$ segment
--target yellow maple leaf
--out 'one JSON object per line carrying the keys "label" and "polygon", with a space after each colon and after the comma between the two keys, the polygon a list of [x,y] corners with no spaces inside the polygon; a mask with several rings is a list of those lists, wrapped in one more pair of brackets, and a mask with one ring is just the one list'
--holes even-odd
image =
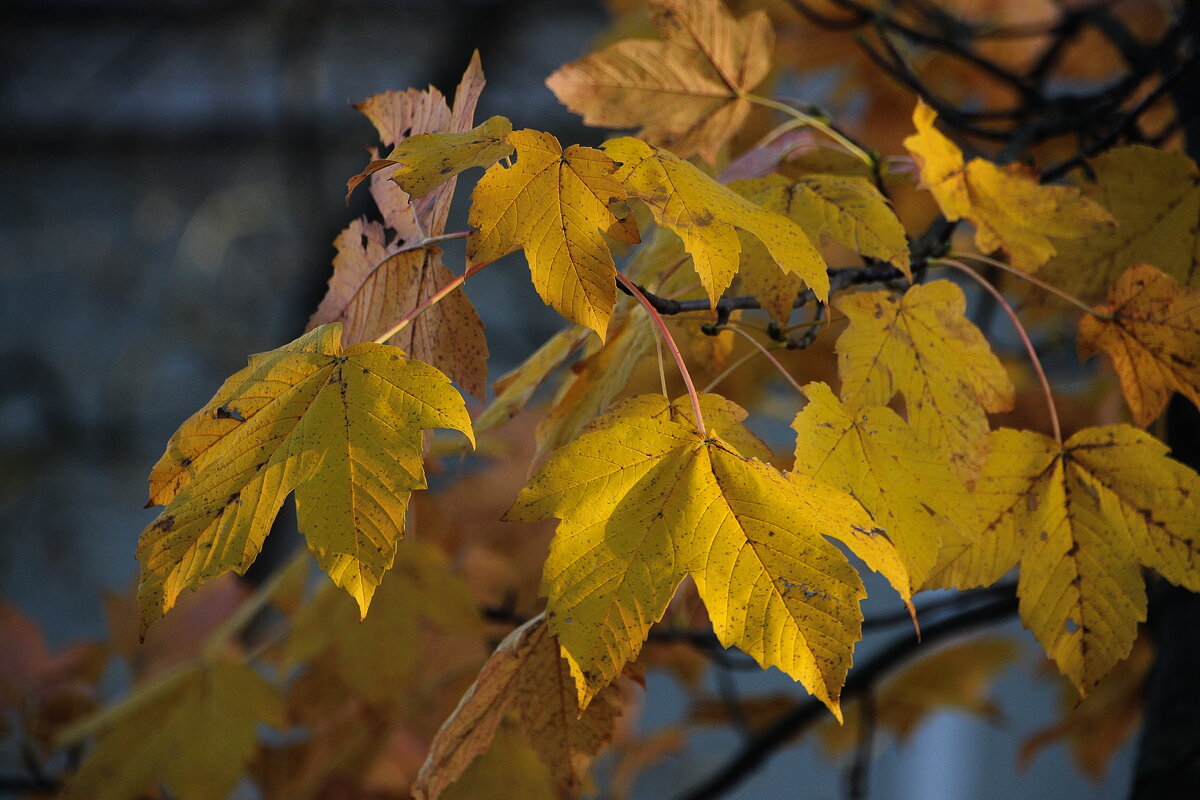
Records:
{"label": "yellow maple leaf", "polygon": [[[766,177],[733,181],[728,187],[764,208],[790,218],[800,226],[814,245],[819,245],[824,234],[862,255],[887,261],[900,269],[911,278],[905,231],[883,196],[865,177],[826,175],[805,176],[792,180],[774,173]],[[739,276],[746,287],[781,325],[786,323],[801,287],[798,276],[781,271],[759,242],[744,234],[739,234],[742,248]]]}
{"label": "yellow maple leaf", "polygon": [[400,141],[386,159],[399,166],[389,177],[413,199],[422,197],[467,169],[489,167],[513,153],[513,146],[506,139],[512,131],[511,121],[501,116],[494,116],[470,130],[459,133],[423,133]]}
{"label": "yellow maple leaf", "polygon": [[996,413],[1011,410],[1015,392],[1003,367],[976,326],[965,317],[966,302],[961,289],[945,280],[912,287],[899,298],[885,290],[842,295],[835,299],[834,306],[848,317],[850,324],[836,342],[842,399],[849,407],[886,406],[897,391],[904,396],[908,422],[923,442],[940,449],[951,462],[960,478],[970,481],[983,457],[987,424],[986,412]]}
{"label": "yellow maple leaf", "polygon": [[821,235],[829,236],[846,247],[862,255],[891,263],[911,278],[908,248],[904,229],[886,199],[868,179],[862,177],[821,174],[790,179],[774,173],[766,177],[733,182],[729,186],[764,208],[787,216],[799,224],[814,243],[819,243]]}
{"label": "yellow maple leaf", "polygon": [[202,800],[228,796],[247,766],[258,742],[257,726],[262,722],[278,726],[284,724],[282,704],[273,687],[251,667],[240,662],[220,660],[210,664],[194,664],[174,671],[63,733],[60,744],[76,744],[97,733],[97,741],[66,785],[62,796],[68,800],[122,800],[142,796],[159,780],[180,800]]}
{"label": "yellow maple leaf", "polygon": [[563,150],[557,139],[549,134],[527,129],[511,133],[507,140],[516,148],[517,162],[512,166],[493,165],[475,186],[469,218],[473,230],[468,240],[468,259],[473,263],[490,262],[523,247],[535,287],[543,300],[570,320],[591,329],[604,338],[615,301],[615,265],[602,233],[629,234],[609,209],[609,202],[623,200],[627,194],[615,176],[616,164],[600,150],[575,145]]}
{"label": "yellow maple leaf", "polygon": [[714,304],[731,282],[738,269],[741,249],[737,230],[745,231],[761,242],[780,269],[803,278],[822,301],[828,298],[829,284],[824,261],[801,227],[786,217],[758,206],[710,177],[693,165],[667,152],[630,137],[623,137],[604,143],[604,151],[615,161],[621,164],[617,177],[632,198],[645,202],[659,225],[669,229],[680,237],[709,298]]}
{"label": "yellow maple leaf", "polygon": [[950,553],[938,567],[943,584],[962,588],[989,583],[1020,562],[1018,590],[1021,617],[1048,654],[1082,694],[1086,694],[1131,650],[1138,623],[1146,618],[1146,596],[1141,566],[1152,568],[1172,582],[1193,591],[1200,590],[1200,475],[1166,455],[1167,447],[1143,431],[1125,424],[1082,429],[1062,445],[1035,432],[1000,429],[989,435],[990,454],[974,490],[982,520],[958,553]]}
{"label": "yellow maple leaf", "polygon": [[539,615],[507,635],[484,666],[476,680],[435,737],[412,792],[418,800],[436,800],[479,755],[488,751],[502,721],[511,712],[542,763],[548,768],[561,796],[577,797],[581,793],[587,764],[612,738],[616,724],[629,699],[627,690],[620,682],[605,688],[581,714],[568,664],[562,656],[557,638],[550,632],[544,615]]}
{"label": "yellow maple leaf", "polygon": [[[346,346],[375,339],[453,280],[455,276],[444,266],[441,249],[433,246],[398,252],[387,249],[382,225],[356,220],[333,242],[337,251],[327,293],[308,322],[310,328],[336,321],[343,324],[342,342]],[[465,391],[482,400],[486,390],[488,348],[481,319],[461,288],[430,307],[387,342],[401,348],[418,360],[432,364],[448,374]]]}
{"label": "yellow maple leaf", "polygon": [[168,505],[142,533],[137,549],[142,568],[139,596],[144,626],[171,608],[180,592],[230,570],[243,572],[254,560],[285,497],[295,489],[299,523],[321,567],[356,599],[364,616],[382,574],[392,565],[410,491],[425,486],[422,458],[422,430],[437,427],[460,431],[474,442],[466,406],[443,374],[427,364],[406,359],[399,349],[367,342],[342,349],[340,324],[324,325],[279,349],[251,357],[248,366],[229,378],[214,397],[176,431],[150,477],[150,503]]}
{"label": "yellow maple leaf", "polygon": [[1139,265],[1128,269],[1110,290],[1107,304],[1096,309],[1108,319],[1088,315],[1080,322],[1078,343],[1081,359],[1103,350],[1110,356],[1125,396],[1139,425],[1146,426],[1161,414],[1173,392],[1178,391],[1200,407],[1200,288],[1181,287],[1174,279],[1151,265]]}
{"label": "yellow maple leaf", "polygon": [[1039,273],[1049,281],[1081,297],[1091,299],[1101,297],[1128,267],[1149,262],[1187,287],[1200,284],[1200,168],[1184,154],[1139,145],[1112,149],[1096,158],[1093,164],[1097,180],[1095,198],[1112,212],[1118,224],[1115,228],[1106,228],[1084,239],[1060,243],[1060,254]]}
{"label": "yellow maple leaf", "polygon": [[[471,129],[476,106],[485,84],[479,54],[476,50],[456,90],[452,110],[447,104],[443,95],[431,86],[428,90],[390,91],[375,95],[354,106],[368,117],[377,130],[384,146],[390,147],[410,137],[439,132],[461,134]],[[373,158],[366,168],[347,182],[347,199],[363,178],[371,177],[370,191],[386,222],[403,241],[419,240],[441,234],[444,229],[457,179],[451,174],[432,191],[419,198],[413,198],[390,179],[397,168],[397,162],[390,159],[380,159],[373,149]]]}
{"label": "yellow maple leaf", "polygon": [[641,128],[639,135],[655,144],[668,146],[684,159],[698,152],[709,164],[715,164],[720,148],[740,130],[752,106],[744,95],[764,80],[772,67],[773,32],[766,14],[759,9],[736,21],[719,0],[650,0],[650,12],[664,40],[625,40],[563,67],[550,76],[545,83],[570,110],[583,115],[585,124],[613,128]]}
{"label": "yellow maple leaf", "polygon": [[554,454],[520,494],[507,518],[533,521],[551,515],[561,518],[542,577],[550,629],[559,636],[583,706],[636,657],[651,625],[660,618],[683,577],[693,578],[721,644],[740,647],[764,666],[776,666],[801,683],[838,715],[838,698],[861,627],[860,599],[865,596],[861,581],[844,556],[824,535],[871,528],[870,519],[854,499],[827,486],[803,487],[757,459],[744,458],[713,429],[702,439],[684,413],[676,420],[618,410]]}
{"label": "yellow maple leaf", "polygon": [[978,157],[965,163],[960,149],[933,126],[937,114],[920,100],[912,116],[918,132],[905,139],[904,143],[917,162],[923,187],[930,190],[946,218],[952,221],[965,218],[975,226],[975,243],[985,254],[1004,248],[1012,265],[1027,272],[1035,271],[1057,253],[1053,239],[1083,239],[1114,225],[1113,216],[1073,187],[1040,185],[1034,176],[1019,167],[1004,168]]}
{"label": "yellow maple leaf", "polygon": [[803,388],[809,402],[792,423],[797,433],[794,471],[853,494],[888,535],[905,567],[898,576],[887,576],[906,602],[919,589],[936,562],[941,544],[958,540],[972,506],[966,489],[939,451],[923,446],[909,426],[894,412],[884,407],[862,406],[851,415],[824,383],[810,383]]}

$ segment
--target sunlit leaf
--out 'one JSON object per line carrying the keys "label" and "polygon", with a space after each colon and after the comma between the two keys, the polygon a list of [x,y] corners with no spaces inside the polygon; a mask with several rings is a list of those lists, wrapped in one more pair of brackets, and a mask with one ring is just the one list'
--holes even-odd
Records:
{"label": "sunlit leaf", "polygon": [[409,492],[426,486],[422,461],[422,430],[437,427],[457,430],[474,440],[464,403],[443,374],[423,363],[406,359],[398,348],[366,343],[342,350],[340,324],[322,326],[280,349],[252,357],[249,366],[228,379],[215,396],[174,434],[150,478],[151,503],[168,505],[143,532],[137,549],[143,570],[139,594],[144,626],[172,607],[179,592],[230,570],[243,572],[254,560],[286,495],[296,490],[299,523],[321,567],[356,599],[364,615],[383,572],[391,566],[401,534]]}

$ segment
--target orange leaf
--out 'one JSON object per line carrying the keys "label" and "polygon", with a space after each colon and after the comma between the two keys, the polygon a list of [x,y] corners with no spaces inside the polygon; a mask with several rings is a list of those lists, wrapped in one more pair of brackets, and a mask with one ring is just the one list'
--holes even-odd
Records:
{"label": "orange leaf", "polygon": [[1200,407],[1200,288],[1181,288],[1175,279],[1152,266],[1143,264],[1129,268],[1109,291],[1108,304],[1096,309],[1112,319],[1087,316],[1080,323],[1078,344],[1082,359],[1102,350],[1111,357],[1123,391],[1138,424],[1145,427],[1161,414],[1173,391],[1179,391]]}
{"label": "orange leaf", "polygon": [[650,0],[650,12],[664,40],[625,40],[557,70],[545,83],[570,110],[583,115],[585,124],[611,128],[641,128],[639,136],[655,144],[667,146],[684,159],[698,152],[710,165],[716,161],[720,148],[742,128],[752,104],[742,96],[762,82],[771,68],[774,36],[767,15],[760,9],[736,21],[719,0]]}
{"label": "orange leaf", "polygon": [[620,682],[603,690],[584,712],[580,712],[574,684],[566,661],[561,656],[557,638],[549,632],[544,615],[539,615],[511,633],[499,646],[457,708],[436,736],[428,757],[419,774],[413,793],[418,800],[435,800],[481,754],[489,749],[499,726],[509,711],[515,712],[519,725],[542,762],[548,767],[562,794],[577,797],[582,789],[586,764],[612,737],[627,696]]}

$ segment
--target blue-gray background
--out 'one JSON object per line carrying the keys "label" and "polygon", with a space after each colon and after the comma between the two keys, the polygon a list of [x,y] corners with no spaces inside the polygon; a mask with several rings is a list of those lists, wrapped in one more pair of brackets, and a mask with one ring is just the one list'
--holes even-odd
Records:
{"label": "blue-gray background", "polygon": [[[126,588],[135,577],[134,540],[154,512],[143,510],[146,475],[172,430],[254,352],[273,348],[297,335],[325,287],[335,234],[368,202],[361,190],[348,210],[343,203],[345,179],[362,167],[374,130],[350,104],[378,91],[435,85],[449,93],[477,46],[489,81],[476,118],[502,112],[517,125],[550,130],[566,142],[595,143],[600,137],[560,107],[541,81],[558,65],[585,53],[608,19],[599,2],[568,0],[406,2],[402,0],[264,2],[212,0],[133,2],[7,0],[0,12],[0,533],[0,594],[37,618],[55,644],[103,632],[102,590]],[[996,692],[1005,717],[999,728],[955,713],[937,715],[903,750],[887,745],[871,771],[870,797],[882,800],[1036,797],[1122,797],[1128,781],[1129,747],[1100,788],[1082,779],[1057,747],[1019,773],[1014,764],[1021,737],[1052,719],[1057,703],[1053,684],[1031,678],[1039,659],[1027,636],[1011,626],[1026,650],[1021,669],[1003,678]],[[488,327],[493,376],[503,373],[561,324],[511,272],[479,276],[469,291]],[[785,751],[731,797],[835,798],[843,795],[843,776],[809,743]],[[636,797],[669,797],[704,774],[737,745],[737,733],[702,733],[637,784]],[[684,714],[685,696],[667,679],[652,678],[644,718],[648,731]],[[739,674],[741,689],[790,688],[780,674]],[[0,772],[17,772],[10,748],[1,748]],[[795,85],[818,101],[819,84],[799,76]]]}

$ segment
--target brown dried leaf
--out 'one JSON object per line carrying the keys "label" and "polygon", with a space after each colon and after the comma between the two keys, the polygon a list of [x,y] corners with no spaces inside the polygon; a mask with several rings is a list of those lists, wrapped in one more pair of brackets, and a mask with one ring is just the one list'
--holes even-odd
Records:
{"label": "brown dried leaf", "polygon": [[1082,359],[1102,350],[1109,355],[1137,424],[1145,427],[1161,414],[1173,392],[1178,391],[1200,407],[1200,288],[1181,287],[1174,278],[1152,266],[1144,264],[1130,268],[1110,289],[1107,304],[1096,309],[1112,319],[1087,316],[1080,322],[1078,345]]}
{"label": "brown dried leaf", "polygon": [[[335,320],[343,322],[343,341],[347,345],[374,339],[453,280],[453,274],[443,265],[441,248],[429,247],[390,253],[385,246],[383,228],[377,223],[356,220],[335,239],[336,255],[328,292],[308,323],[310,329]],[[435,365],[445,372],[465,391],[483,400],[486,385],[488,349],[481,320],[461,288],[415,318],[411,324],[387,341],[409,353],[412,358]]]}

